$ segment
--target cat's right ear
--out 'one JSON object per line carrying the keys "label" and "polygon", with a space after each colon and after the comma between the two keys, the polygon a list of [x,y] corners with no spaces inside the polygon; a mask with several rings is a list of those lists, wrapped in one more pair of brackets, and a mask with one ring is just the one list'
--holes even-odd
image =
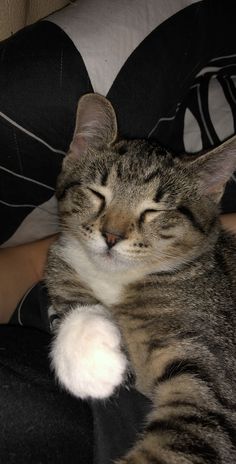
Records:
{"label": "cat's right ear", "polygon": [[117,122],[115,112],[110,102],[104,97],[94,93],[86,94],[79,100],[76,117],[76,123],[73,138],[69,150],[68,155],[77,158],[88,151],[96,151],[107,147],[113,143],[117,136]]}

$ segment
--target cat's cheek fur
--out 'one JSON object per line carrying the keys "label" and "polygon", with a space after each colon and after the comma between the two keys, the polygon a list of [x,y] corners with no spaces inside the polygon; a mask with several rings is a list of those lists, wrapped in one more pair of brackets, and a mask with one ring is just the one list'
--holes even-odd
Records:
{"label": "cat's cheek fur", "polygon": [[87,307],[79,306],[71,311],[62,321],[59,326],[52,345],[51,354],[52,365],[59,381],[69,392],[78,397],[83,398],[88,398],[101,399],[109,397],[114,391],[116,387],[122,383],[127,366],[127,360],[121,349],[121,336],[119,331],[115,324],[107,316],[104,308],[100,305],[95,305]]}

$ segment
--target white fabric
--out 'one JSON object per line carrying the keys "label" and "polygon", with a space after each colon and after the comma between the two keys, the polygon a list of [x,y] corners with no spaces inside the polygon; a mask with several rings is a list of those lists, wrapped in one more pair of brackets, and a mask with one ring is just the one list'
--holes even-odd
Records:
{"label": "white fabric", "polygon": [[184,131],[183,138],[185,150],[186,153],[190,153],[197,152],[201,151],[203,148],[201,136],[201,131],[198,122],[190,110],[187,108],[185,113],[184,122]]}
{"label": "white fabric", "polygon": [[213,125],[217,135],[221,141],[223,141],[231,136],[234,132],[234,121],[232,112],[229,104],[226,98],[222,88],[218,80],[213,76],[210,81],[209,86],[208,102],[209,108],[209,114]]}
{"label": "white fabric", "polygon": [[199,0],[80,0],[77,2],[73,3],[61,11],[55,13],[47,18],[62,28],[71,39],[80,53],[86,66],[94,91],[106,96],[110,88],[119,71],[129,56],[148,34],[164,21],[180,10],[198,1]]}
{"label": "white fabric", "polygon": [[54,195],[46,202],[35,208],[24,220],[20,225],[15,232],[2,246],[3,247],[15,246],[35,240],[40,239],[59,232],[59,226],[57,212],[57,201]]}

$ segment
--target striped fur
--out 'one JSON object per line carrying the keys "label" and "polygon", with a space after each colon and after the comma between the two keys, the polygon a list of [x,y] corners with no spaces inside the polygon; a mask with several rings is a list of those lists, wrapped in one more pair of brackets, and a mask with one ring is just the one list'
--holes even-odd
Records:
{"label": "striped fur", "polygon": [[[236,315],[235,306],[236,292],[235,237],[222,230],[219,221],[219,202],[226,181],[236,167],[236,145],[234,141],[192,163],[179,160],[154,143],[142,140],[114,142],[115,122],[113,113],[108,114],[101,97],[88,96],[92,107],[93,100],[106,114],[106,126],[110,118],[109,136],[104,136],[104,145],[94,146],[84,138],[79,153],[69,152],[58,181],[58,197],[62,233],[58,241],[50,250],[47,272],[47,282],[53,306],[62,317],[62,323],[78,304],[89,305],[101,304],[119,328],[122,338],[122,346],[127,354],[130,368],[135,374],[137,388],[152,400],[153,406],[142,435],[133,448],[119,463],[126,464],[236,464]],[[111,245],[108,239],[111,235],[115,241]],[[97,128],[93,119],[93,132]]]}

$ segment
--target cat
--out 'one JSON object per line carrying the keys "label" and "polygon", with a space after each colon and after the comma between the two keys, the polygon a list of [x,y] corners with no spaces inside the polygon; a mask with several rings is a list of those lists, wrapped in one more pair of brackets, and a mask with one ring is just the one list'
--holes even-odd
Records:
{"label": "cat", "polygon": [[236,464],[236,262],[235,258],[236,238],[221,228],[219,217],[221,199],[226,183],[236,168],[236,136],[210,152],[190,161],[176,157],[154,142],[143,140],[122,140],[117,138],[117,123],[114,109],[106,98],[96,94],[86,94],[79,100],[74,136],[58,179],[57,190],[61,231],[58,241],[53,244],[49,252],[46,279],[52,306],[60,317],[50,354],[54,371],[60,382],[68,391],[80,398],[107,398],[127,379],[127,372],[134,372],[136,388],[150,399],[153,405],[141,437],[118,464]]}

